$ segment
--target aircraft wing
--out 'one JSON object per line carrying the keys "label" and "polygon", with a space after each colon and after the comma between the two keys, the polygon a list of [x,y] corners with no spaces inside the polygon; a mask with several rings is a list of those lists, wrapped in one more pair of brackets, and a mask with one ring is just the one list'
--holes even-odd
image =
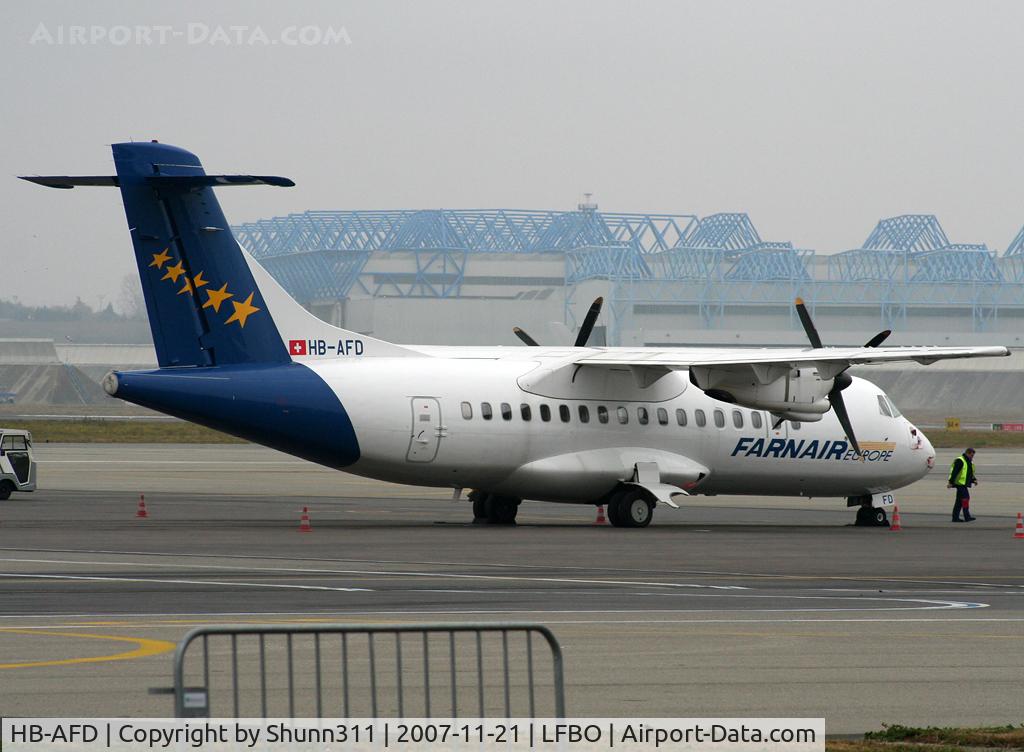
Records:
{"label": "aircraft wing", "polygon": [[849,366],[892,362],[911,361],[926,365],[939,360],[948,359],[1009,356],[1008,348],[1001,346],[968,347],[920,346],[867,348],[863,347],[781,348],[678,348],[652,349],[612,348],[584,355],[574,361],[575,365],[614,366],[648,366],[674,370],[693,367],[766,366],[811,367],[823,366],[829,369],[842,370]]}

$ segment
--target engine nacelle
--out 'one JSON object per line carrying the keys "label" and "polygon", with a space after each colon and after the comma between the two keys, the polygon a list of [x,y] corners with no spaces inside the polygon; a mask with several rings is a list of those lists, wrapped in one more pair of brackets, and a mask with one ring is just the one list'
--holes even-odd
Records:
{"label": "engine nacelle", "polygon": [[814,368],[793,368],[775,365],[753,365],[722,368],[711,366],[692,366],[689,370],[691,383],[713,398],[753,409],[765,410],[785,419],[813,422],[821,420],[822,416],[830,410],[831,406],[827,396],[833,385],[833,379],[822,379]]}

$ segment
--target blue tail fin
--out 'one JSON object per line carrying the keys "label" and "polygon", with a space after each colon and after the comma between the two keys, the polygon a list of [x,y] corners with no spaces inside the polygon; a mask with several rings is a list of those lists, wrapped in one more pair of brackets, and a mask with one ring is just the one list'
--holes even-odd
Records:
{"label": "blue tail fin", "polygon": [[255,362],[288,362],[289,354],[228,225],[211,186],[256,182],[291,186],[285,179],[206,176],[198,157],[184,149],[157,143],[123,143],[112,145],[116,170],[143,288],[159,366],[208,366]]}

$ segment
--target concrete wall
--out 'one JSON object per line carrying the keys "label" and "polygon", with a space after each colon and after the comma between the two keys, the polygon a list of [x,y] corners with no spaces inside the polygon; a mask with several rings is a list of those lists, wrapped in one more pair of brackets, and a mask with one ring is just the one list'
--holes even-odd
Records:
{"label": "concrete wall", "polygon": [[99,344],[54,344],[55,350],[60,362],[79,366],[105,366],[109,368],[155,368],[157,364],[155,348],[151,345]]}
{"label": "concrete wall", "polygon": [[59,363],[53,340],[42,339],[0,339],[0,364],[33,365]]}

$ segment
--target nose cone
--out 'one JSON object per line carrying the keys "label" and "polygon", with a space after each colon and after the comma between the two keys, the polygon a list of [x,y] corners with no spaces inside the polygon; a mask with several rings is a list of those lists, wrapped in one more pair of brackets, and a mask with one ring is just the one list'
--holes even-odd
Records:
{"label": "nose cone", "polygon": [[921,453],[923,456],[926,468],[925,469],[925,473],[933,468],[935,463],[935,450],[929,439],[918,429],[918,433],[921,438],[921,447],[917,451]]}

